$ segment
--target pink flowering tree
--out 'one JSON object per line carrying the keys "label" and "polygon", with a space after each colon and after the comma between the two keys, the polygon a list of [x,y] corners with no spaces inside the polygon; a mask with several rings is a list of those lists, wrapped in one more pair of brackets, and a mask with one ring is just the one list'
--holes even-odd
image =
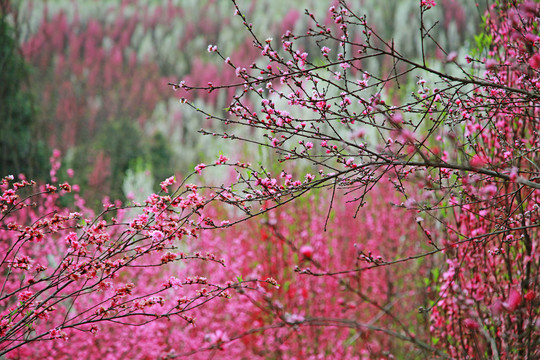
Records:
{"label": "pink flowering tree", "polygon": [[[323,207],[313,211],[325,195],[313,197],[263,215],[260,221],[251,221],[219,231],[200,231],[197,238],[184,237],[184,256],[175,259],[171,257],[179,251],[164,250],[165,255],[156,254],[154,266],[136,269],[124,266],[117,277],[130,280],[134,287],[124,297],[131,296],[136,290],[151,293],[139,301],[147,305],[130,316],[128,311],[117,317],[112,307],[108,317],[97,318],[85,325],[70,326],[69,322],[62,326],[65,311],[61,303],[35,327],[56,324],[58,328],[40,339],[10,351],[8,357],[42,357],[66,358],[81,356],[91,359],[131,357],[136,359],[153,358],[208,358],[209,354],[227,358],[263,358],[279,353],[283,357],[306,357],[333,353],[335,357],[399,355],[420,348],[429,354],[437,351],[419,336],[424,331],[410,330],[417,320],[416,304],[425,304],[424,278],[429,275],[430,262],[420,262],[413,266],[406,263],[396,264],[391,271],[383,267],[342,276],[298,277],[299,265],[319,272],[338,268],[346,270],[364,263],[366,254],[375,258],[407,257],[416,254],[422,247],[422,243],[406,242],[399,239],[416,235],[414,213],[391,206],[390,202],[397,200],[389,189],[393,186],[388,181],[366,206],[372,215],[363,222],[354,221],[349,215],[355,206],[344,201],[335,207],[335,224],[325,232],[326,211]],[[211,286],[210,280],[226,289],[228,299],[216,299],[204,305],[213,295],[207,294],[182,314],[163,314],[164,309],[179,302],[188,305],[189,293]],[[89,292],[77,298],[76,311],[104,301],[101,289],[95,293]],[[223,264],[212,261],[189,261],[187,254],[210,257],[204,249],[223,255]],[[223,207],[208,207],[203,210],[208,217],[223,218],[227,212]],[[103,287],[116,285],[121,280],[113,278],[104,280]],[[351,241],[351,233],[356,234],[358,242]],[[33,270],[35,263],[28,261],[29,271]],[[271,279],[279,279],[279,288]],[[269,279],[262,283],[256,279]],[[94,311],[104,311],[98,306]]]}
{"label": "pink flowering tree", "polygon": [[[127,170],[136,170],[136,163],[151,171],[156,183],[171,175],[171,169],[178,173],[186,173],[197,159],[198,150],[190,151],[187,156],[174,156],[174,152],[183,153],[178,148],[189,148],[198,144],[188,134],[190,116],[170,107],[175,97],[166,83],[179,75],[203,85],[210,81],[233,82],[235,74],[221,71],[204,52],[193,57],[194,44],[203,36],[216,39],[228,34],[240,34],[227,22],[230,12],[223,13],[221,4],[190,4],[169,2],[152,4],[142,0],[96,6],[92,3],[46,1],[20,1],[6,12],[19,30],[22,56],[34,69],[28,91],[33,94],[40,112],[32,119],[40,130],[35,134],[36,140],[61,150],[64,155],[63,164],[75,169],[75,179],[89,204],[99,207],[103,193],[115,198],[123,198],[122,187]],[[246,35],[230,40],[228,45],[242,49],[242,59],[254,61],[258,54]],[[209,94],[202,91],[193,98],[205,95],[206,104],[224,107],[223,100],[218,101],[217,93]]]}
{"label": "pink flowering tree", "polygon": [[[536,154],[539,146],[536,102],[540,96],[539,67],[538,5],[532,1],[493,4],[485,15],[485,31],[478,39],[479,49],[461,59],[439,46],[432,38],[433,27],[428,27],[422,19],[436,4],[432,1],[422,1],[419,9],[421,24],[418,35],[423,54],[418,60],[404,56],[391,40],[382,39],[364,17],[352,11],[344,0],[329,9],[334,24],[321,23],[307,10],[315,25],[304,34],[285,33],[280,40],[260,38],[236,3],[236,12],[266,61],[254,63],[247,67],[238,66],[216,46],[208,47],[229,65],[239,80],[232,84],[210,83],[202,88],[183,82],[170,85],[187,93],[202,90],[215,92],[236,87],[237,91],[225,115],[195,109],[205,116],[228,125],[230,130],[219,133],[201,130],[203,134],[252,143],[271,149],[280,165],[261,163],[257,168],[237,169],[237,181],[233,187],[223,187],[230,203],[251,216],[263,203],[279,206],[317,188],[330,193],[324,230],[332,225],[332,213],[340,200],[355,204],[350,217],[364,217],[362,210],[369,202],[369,193],[385,181],[390,181],[401,200],[393,203],[416,214],[417,236],[405,240],[425,244],[421,251],[406,258],[374,256],[367,250],[361,250],[366,266],[352,266],[346,270],[331,266],[323,271],[300,266],[296,270],[300,275],[338,277],[365,271],[372,267],[392,267],[398,262],[439,255],[443,260],[432,277],[428,305],[419,309],[432,321],[426,341],[434,345],[438,356],[456,358],[527,358],[536,355],[539,338],[537,301],[538,273],[538,163]],[[444,68],[433,66],[423,50],[435,45],[445,55]],[[384,65],[382,74],[370,74],[364,66],[372,60]],[[301,45],[307,42],[316,44],[320,54],[310,55]],[[204,176],[205,164],[199,164],[196,170]],[[347,193],[347,198],[338,197],[339,192]],[[191,105],[185,96],[181,101]]]}
{"label": "pink flowering tree", "polygon": [[[139,213],[130,217],[120,203],[104,203],[104,210],[97,215],[84,206],[84,201],[77,195],[78,187],[67,184],[37,186],[33,181],[17,180],[8,175],[1,181],[1,254],[0,267],[3,275],[0,293],[0,354],[15,358],[36,356],[36,345],[44,356],[55,353],[59,356],[81,355],[79,346],[100,331],[110,335],[111,324],[118,327],[140,327],[151,322],[170,322],[190,324],[195,321],[189,312],[216,298],[230,298],[229,292],[232,288],[249,286],[259,280],[239,281],[233,278],[221,283],[197,273],[198,268],[187,265],[195,261],[209,262],[220,268],[225,265],[223,260],[203,249],[189,253],[178,250],[179,245],[197,237],[206,222],[201,213],[213,197],[206,198],[194,185],[183,182],[177,185],[173,176],[161,183],[161,193],[150,195],[144,204],[133,206]],[[56,150],[51,159],[52,166],[51,177],[53,182],[57,181],[60,152]],[[74,192],[73,208],[66,208],[59,205],[61,199]],[[271,286],[276,285],[275,280],[269,279]]]}
{"label": "pink flowering tree", "polygon": [[[424,279],[429,278],[431,262],[397,263],[391,268],[373,266],[368,257],[376,260],[406,258],[420,252],[425,243],[406,241],[402,238],[418,236],[414,213],[390,204],[398,200],[391,190],[392,184],[383,180],[371,196],[366,209],[369,215],[360,222],[350,216],[356,206],[338,195],[331,225],[324,231],[327,213],[319,202],[329,200],[328,194],[314,195],[263,215],[261,221],[252,221],[228,229],[225,233],[203,232],[200,238],[201,245],[224,253],[226,266],[218,277],[230,273],[240,274],[245,280],[269,276],[277,280],[281,287],[260,286],[250,291],[235,291],[231,301],[215,304],[218,308],[210,313],[202,309],[196,327],[176,332],[175,336],[180,344],[170,356],[176,358],[204,359],[213,355],[223,358],[246,358],[261,359],[279,356],[283,358],[350,358],[358,356],[365,358],[380,358],[391,354],[396,357],[405,356],[410,351],[419,351],[429,354],[437,354],[438,350],[425,341],[426,330],[418,326],[418,307],[427,304]],[[298,276],[307,269],[314,273],[344,271],[344,275]],[[359,266],[372,269],[350,273],[348,271]]]}

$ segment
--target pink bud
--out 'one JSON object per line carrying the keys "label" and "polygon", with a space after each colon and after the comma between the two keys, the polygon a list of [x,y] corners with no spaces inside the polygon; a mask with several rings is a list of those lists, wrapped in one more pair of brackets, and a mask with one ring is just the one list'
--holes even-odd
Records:
{"label": "pink bud", "polygon": [[300,248],[300,252],[304,258],[308,259],[312,259],[314,251],[312,247],[309,245],[305,245]]}

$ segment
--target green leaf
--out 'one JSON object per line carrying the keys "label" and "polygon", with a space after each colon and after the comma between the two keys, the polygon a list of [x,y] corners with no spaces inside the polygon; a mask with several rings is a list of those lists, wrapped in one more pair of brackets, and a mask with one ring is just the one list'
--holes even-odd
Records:
{"label": "green leaf", "polygon": [[434,283],[438,282],[439,275],[440,271],[439,273],[439,268],[434,268],[433,270],[432,268],[433,280]]}
{"label": "green leaf", "polygon": [[283,287],[282,287],[285,292],[289,290],[290,284],[291,284],[290,281],[286,281],[283,285]]}

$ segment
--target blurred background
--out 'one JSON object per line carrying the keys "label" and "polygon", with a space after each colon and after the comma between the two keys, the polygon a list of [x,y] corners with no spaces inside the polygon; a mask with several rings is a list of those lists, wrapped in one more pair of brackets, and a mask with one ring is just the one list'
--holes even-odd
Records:
{"label": "blurred background", "polygon": [[[58,173],[59,180],[79,184],[82,194],[91,206],[97,206],[105,196],[115,199],[144,199],[166,176],[188,174],[197,163],[214,160],[219,153],[236,154],[244,161],[249,161],[249,153],[242,144],[223,141],[196,133],[202,127],[212,129],[223,125],[211,122],[178,102],[178,95],[167,83],[184,81],[193,85],[206,85],[210,80],[215,85],[237,82],[235,75],[216,54],[207,52],[208,44],[216,44],[224,56],[230,56],[233,63],[246,67],[260,56],[242,22],[235,16],[233,2],[222,0],[207,1],[165,0],[82,1],[66,0],[2,0],[0,35],[0,175],[19,174],[44,182],[50,181],[48,160],[54,148],[61,151],[62,170]],[[292,1],[278,0],[251,1],[243,0],[238,2],[259,37],[278,39],[287,29],[301,35],[312,23],[303,10],[308,8],[321,22],[332,23],[327,9],[337,1],[303,0]],[[353,10],[367,15],[369,23],[386,39],[394,38],[396,48],[411,58],[420,58],[418,0],[386,1],[364,0],[353,2]],[[426,13],[428,25],[437,23],[432,33],[441,47],[464,56],[475,41],[482,10],[471,0],[437,0],[438,5]],[[191,93],[191,101],[211,112],[223,112],[234,92],[233,88],[227,91]],[[443,63],[447,55],[433,47],[429,53],[430,61]],[[377,74],[390,64],[367,64],[370,73]],[[314,56],[321,56],[318,49],[309,50],[314,44],[299,44]]]}

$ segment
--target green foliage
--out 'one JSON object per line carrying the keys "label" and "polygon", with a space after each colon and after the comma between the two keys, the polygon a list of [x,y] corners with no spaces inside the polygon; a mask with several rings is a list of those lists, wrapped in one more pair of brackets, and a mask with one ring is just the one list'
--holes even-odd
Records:
{"label": "green foliage", "polygon": [[174,171],[171,166],[173,154],[169,143],[165,137],[160,131],[154,134],[151,140],[150,147],[147,157],[151,165],[152,174],[154,175],[154,180],[158,183],[172,175],[173,175]]}
{"label": "green foliage", "polygon": [[474,36],[474,37],[476,48],[473,48],[471,54],[472,52],[473,57],[479,57],[483,55],[486,55],[492,43],[492,36],[482,32],[477,35]]}
{"label": "green foliage", "polygon": [[44,143],[35,141],[36,135],[35,121],[36,109],[29,93],[24,89],[23,84],[28,83],[28,68],[20,53],[16,39],[16,32],[14,28],[9,22],[9,14],[2,8],[0,15],[0,177],[10,174],[17,175],[23,172],[27,177],[38,180],[46,178],[47,158],[50,152]]}
{"label": "green foliage", "polygon": [[113,199],[127,200],[123,191],[123,185],[130,170],[137,172],[149,171],[153,176],[152,183],[157,184],[174,173],[169,164],[172,157],[172,152],[162,133],[158,132],[151,136],[143,133],[135,121],[128,119],[119,119],[103,126],[95,140],[88,144],[83,144],[72,151],[71,155],[67,157],[66,166],[75,169],[75,183],[80,184],[83,189],[87,189],[90,185],[103,184],[97,194],[84,194],[99,203],[100,196],[106,195]]}
{"label": "green foliage", "polygon": [[113,198],[120,198],[121,195],[120,190],[122,186],[124,175],[129,168],[131,163],[136,162],[137,159],[144,156],[144,146],[142,146],[142,135],[137,125],[128,120],[120,120],[106,125],[104,130],[100,133],[96,141],[98,149],[102,149],[110,159],[110,177],[109,181]]}

